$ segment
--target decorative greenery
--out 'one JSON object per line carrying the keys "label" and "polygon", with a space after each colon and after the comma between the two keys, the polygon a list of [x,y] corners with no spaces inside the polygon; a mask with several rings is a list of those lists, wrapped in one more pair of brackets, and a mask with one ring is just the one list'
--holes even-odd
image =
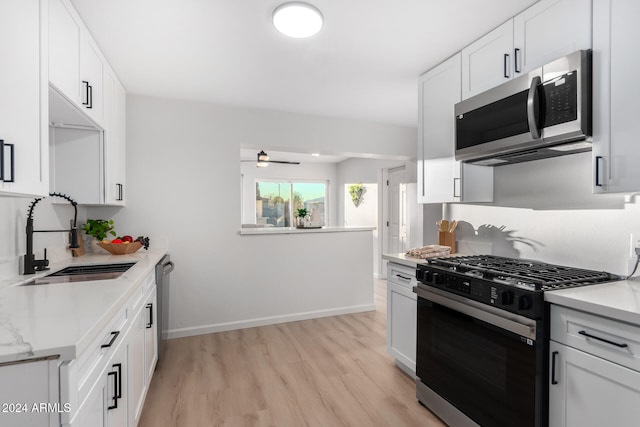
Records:
{"label": "decorative greenery", "polygon": [[116,238],[116,234],[114,230],[114,221],[110,219],[111,220],[95,219],[88,219],[83,228],[86,234],[90,235],[101,241],[105,239],[108,233]]}
{"label": "decorative greenery", "polygon": [[298,217],[303,218],[309,215],[309,211],[305,208],[298,208],[295,213],[295,217]]}
{"label": "decorative greenery", "polygon": [[355,207],[357,207],[362,203],[364,194],[366,193],[366,187],[362,184],[354,184],[349,186],[349,194],[351,195],[352,203],[353,201]]}

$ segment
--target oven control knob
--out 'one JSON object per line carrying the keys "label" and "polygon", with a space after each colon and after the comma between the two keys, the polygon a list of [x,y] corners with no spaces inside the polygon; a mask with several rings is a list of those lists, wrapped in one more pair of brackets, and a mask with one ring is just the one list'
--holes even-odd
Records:
{"label": "oven control knob", "polygon": [[433,274],[433,278],[432,282],[435,284],[443,284],[444,282],[444,277],[442,274],[435,272]]}
{"label": "oven control knob", "polygon": [[430,271],[425,271],[424,274],[424,282],[428,283],[431,282],[432,282],[434,273]]}
{"label": "oven control knob", "polygon": [[512,291],[506,290],[508,291],[503,291],[501,295],[501,304],[504,305],[509,305],[513,304],[514,300],[514,294]]}
{"label": "oven control knob", "polygon": [[526,310],[532,307],[532,302],[530,297],[525,295],[521,295],[518,299],[518,309],[522,310]]}

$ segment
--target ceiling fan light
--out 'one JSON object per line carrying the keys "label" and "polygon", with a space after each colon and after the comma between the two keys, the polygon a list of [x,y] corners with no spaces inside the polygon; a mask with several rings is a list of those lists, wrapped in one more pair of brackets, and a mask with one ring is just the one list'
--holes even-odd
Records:
{"label": "ceiling fan light", "polygon": [[273,23],[276,29],[283,34],[293,38],[305,38],[310,37],[318,33],[321,29],[323,25],[323,17],[320,11],[312,5],[302,2],[288,2],[282,4],[275,9],[273,13]]}
{"label": "ceiling fan light", "polygon": [[257,159],[258,157],[258,162],[266,162],[269,160],[269,156],[262,150],[258,153]]}
{"label": "ceiling fan light", "polygon": [[264,161],[259,161],[256,163],[256,167],[266,167],[268,166],[268,162]]}

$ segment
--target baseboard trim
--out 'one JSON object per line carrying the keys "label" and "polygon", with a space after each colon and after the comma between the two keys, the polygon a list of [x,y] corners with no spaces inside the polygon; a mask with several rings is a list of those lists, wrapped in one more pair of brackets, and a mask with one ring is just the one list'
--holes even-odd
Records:
{"label": "baseboard trim", "polygon": [[266,317],[239,321],[175,329],[164,331],[162,335],[163,339],[172,339],[214,333],[240,329],[304,320],[333,316],[356,313],[376,310],[375,304],[362,305],[299,313],[287,315]]}

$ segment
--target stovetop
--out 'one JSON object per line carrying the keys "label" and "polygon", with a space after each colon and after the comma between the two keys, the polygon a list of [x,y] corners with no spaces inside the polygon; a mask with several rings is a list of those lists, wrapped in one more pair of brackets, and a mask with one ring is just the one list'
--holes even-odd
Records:
{"label": "stovetop", "polygon": [[502,257],[491,255],[474,255],[472,256],[454,256],[428,259],[427,264],[418,265],[416,276],[420,283],[430,286],[528,317],[535,318],[542,316],[542,307],[544,303],[543,292],[553,290],[608,282],[620,280],[621,277],[605,272],[556,265],[530,260]]}
{"label": "stovetop", "polygon": [[432,265],[447,267],[451,270],[474,275],[479,277],[533,290],[551,290],[613,281],[621,278],[610,273],[556,265],[535,261],[502,257],[490,255],[476,255],[472,256],[465,256],[434,258],[427,262]]}

